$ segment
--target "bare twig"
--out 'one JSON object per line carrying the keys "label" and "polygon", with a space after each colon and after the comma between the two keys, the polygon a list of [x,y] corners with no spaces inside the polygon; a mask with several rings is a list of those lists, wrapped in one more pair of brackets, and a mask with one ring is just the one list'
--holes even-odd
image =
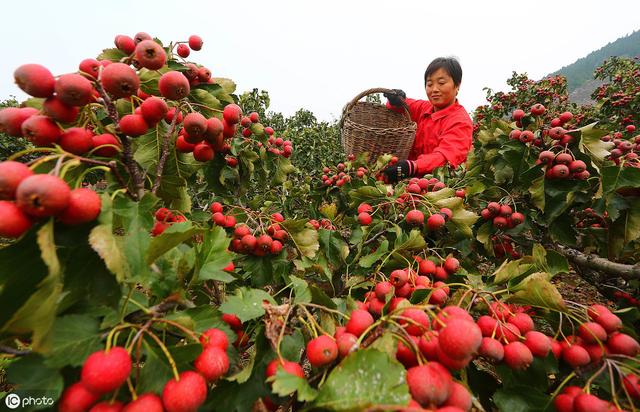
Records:
{"label": "bare twig", "polygon": [[593,254],[585,254],[577,250],[556,244],[551,247],[566,257],[578,266],[584,267],[603,272],[628,280],[633,279],[640,279],[640,263],[632,265],[617,263]]}
{"label": "bare twig", "polygon": [[31,353],[33,351],[29,350],[21,350],[4,345],[0,345],[0,353],[3,353],[18,356],[25,356]]}

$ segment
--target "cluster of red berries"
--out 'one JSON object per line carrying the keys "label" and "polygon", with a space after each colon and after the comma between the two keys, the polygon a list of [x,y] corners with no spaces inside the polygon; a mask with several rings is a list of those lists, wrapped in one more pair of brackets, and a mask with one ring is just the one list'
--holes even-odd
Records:
{"label": "cluster of red berries", "polygon": [[332,176],[327,175],[333,172],[329,167],[323,167],[323,174],[321,178],[325,186],[333,186],[340,187],[347,183],[351,181],[351,176],[345,170],[346,167],[344,163],[338,163],[336,167],[335,174]]}
{"label": "cluster of red berries", "polygon": [[218,226],[226,228],[235,228],[237,221],[234,215],[225,215],[223,205],[219,202],[213,202],[210,207],[210,211],[212,212],[212,221]]}
{"label": "cluster of red berries", "polygon": [[187,220],[183,215],[179,214],[175,214],[168,209],[163,207],[156,210],[154,215],[155,221],[151,231],[151,235],[155,237],[161,234],[170,226],[175,223],[185,222]]}
{"label": "cluster of red berries", "polygon": [[[283,242],[287,241],[289,237],[288,232],[282,228],[278,223],[273,223],[267,229],[267,233],[258,234],[257,232],[253,233],[249,227],[245,224],[239,225],[235,228],[230,246],[230,250],[238,253],[249,254],[259,256],[264,256],[267,254],[277,255],[283,250]],[[283,216],[279,213],[274,213],[272,216],[276,222],[281,222],[285,219],[277,220]]]}
{"label": "cluster of red berries", "polygon": [[481,217],[485,220],[491,221],[494,227],[498,229],[511,229],[521,224],[525,221],[525,217],[522,213],[514,212],[511,206],[494,201],[488,203],[486,208],[481,211]]}
{"label": "cluster of red berries", "polygon": [[[614,132],[613,138],[609,135],[603,136],[600,140],[607,142],[611,141],[615,144],[615,148],[612,149],[608,158],[618,165],[622,163],[626,166],[631,167],[640,167],[640,135],[627,139],[624,138],[623,133],[619,132]],[[635,132],[635,125],[627,125],[627,131],[631,130],[631,133]]]}
{"label": "cluster of red berries", "polygon": [[289,158],[293,152],[293,146],[291,140],[285,140],[281,137],[273,137],[273,129],[269,127],[270,128],[265,128],[265,133],[271,133],[267,141],[267,151],[277,156],[282,156],[286,158]]}
{"label": "cluster of red berries", "polygon": [[584,228],[588,227],[595,228],[605,228],[608,226],[606,218],[608,217],[608,212],[604,211],[602,215],[598,214],[596,211],[591,208],[586,208],[586,209],[579,211],[576,213],[579,219],[575,226],[578,228]]}
{"label": "cluster of red berries", "polygon": [[56,176],[45,174],[35,174],[25,164],[13,161],[0,162],[0,237],[13,238],[18,238],[28,231],[36,219],[54,216],[61,222],[68,225],[75,225],[90,222],[97,218],[101,209],[101,200],[98,194],[91,189],[85,188],[71,189],[65,181]]}
{"label": "cluster of red berries", "polygon": [[589,178],[590,174],[584,161],[578,159],[574,159],[572,152],[568,150],[563,151],[557,154],[550,150],[545,150],[540,153],[538,159],[536,160],[536,164],[541,164],[546,166],[546,170],[545,177],[548,179],[567,179],[572,178],[580,180],[585,180]]}
{"label": "cluster of red berries", "polygon": [[323,218],[319,221],[315,219],[311,219],[308,221],[308,225],[312,227],[313,229],[318,230],[321,228],[328,230],[336,230],[336,228],[330,220],[326,218]]}
{"label": "cluster of red berries", "polygon": [[226,334],[218,329],[209,329],[199,337],[204,351],[194,360],[195,371],[184,371],[179,374],[179,379],[173,378],[166,383],[160,396],[151,392],[140,395],[126,405],[119,401],[103,401],[96,404],[102,396],[118,389],[128,379],[132,366],[131,357],[125,348],[117,346],[105,351],[98,351],[91,354],[83,364],[80,381],[73,384],[64,391],[59,403],[59,411],[66,412],[86,410],[97,411],[125,410],[129,412],[157,411],[180,412],[187,410],[196,410],[206,399],[209,384],[216,381],[227,373],[229,368],[229,359],[227,354],[228,340]]}
{"label": "cluster of red berries", "polygon": [[640,299],[638,299],[633,295],[627,292],[626,292],[618,290],[613,293],[614,297],[624,302],[623,305],[634,306],[640,307]]}
{"label": "cluster of red berries", "polygon": [[491,238],[494,253],[497,258],[501,258],[507,255],[514,259],[518,259],[521,257],[521,253],[516,250],[515,243],[511,237],[502,233],[501,235],[492,235]]}
{"label": "cluster of red berries", "polygon": [[[576,386],[566,386],[563,390],[554,400],[554,405],[557,412],[597,412],[601,411],[606,412],[617,412],[622,410],[612,403],[602,399],[591,393],[584,392],[583,388]],[[638,384],[636,375],[629,374],[623,379],[623,383],[629,394],[637,399],[640,399],[640,387]]]}

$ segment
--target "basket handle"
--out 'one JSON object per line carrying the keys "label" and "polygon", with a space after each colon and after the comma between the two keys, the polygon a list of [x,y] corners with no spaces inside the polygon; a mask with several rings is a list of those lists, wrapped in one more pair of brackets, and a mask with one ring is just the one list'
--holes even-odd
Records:
{"label": "basket handle", "polygon": [[[395,93],[392,89],[382,88],[372,88],[363,91],[356,96],[347,104],[343,110],[343,116],[342,114],[341,124],[343,119],[344,119],[346,115],[360,99],[368,95],[376,93],[389,93],[393,94]],[[405,102],[404,109],[404,113],[409,122],[412,122],[411,116]]]}

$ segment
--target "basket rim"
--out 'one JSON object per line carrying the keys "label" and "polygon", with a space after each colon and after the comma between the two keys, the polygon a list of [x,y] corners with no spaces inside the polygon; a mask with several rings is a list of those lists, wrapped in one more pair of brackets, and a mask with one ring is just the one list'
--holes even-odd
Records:
{"label": "basket rim", "polygon": [[357,122],[349,118],[348,114],[344,120],[343,129],[347,124],[354,125],[358,127],[373,130],[396,130],[409,129],[414,130],[418,128],[415,122],[408,122],[406,125],[398,127],[378,127],[365,125]]}

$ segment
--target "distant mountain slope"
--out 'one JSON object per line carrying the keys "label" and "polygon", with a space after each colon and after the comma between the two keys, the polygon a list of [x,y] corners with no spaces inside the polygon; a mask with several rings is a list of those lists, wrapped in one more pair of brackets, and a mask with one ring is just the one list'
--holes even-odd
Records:
{"label": "distant mountain slope", "polygon": [[626,36],[618,39],[597,50],[590,53],[586,56],[569,65],[549,75],[562,75],[567,77],[570,100],[577,103],[586,103],[590,101],[590,93],[601,83],[593,80],[593,72],[606,58],[613,56],[627,56],[629,57],[640,56],[640,29]]}

